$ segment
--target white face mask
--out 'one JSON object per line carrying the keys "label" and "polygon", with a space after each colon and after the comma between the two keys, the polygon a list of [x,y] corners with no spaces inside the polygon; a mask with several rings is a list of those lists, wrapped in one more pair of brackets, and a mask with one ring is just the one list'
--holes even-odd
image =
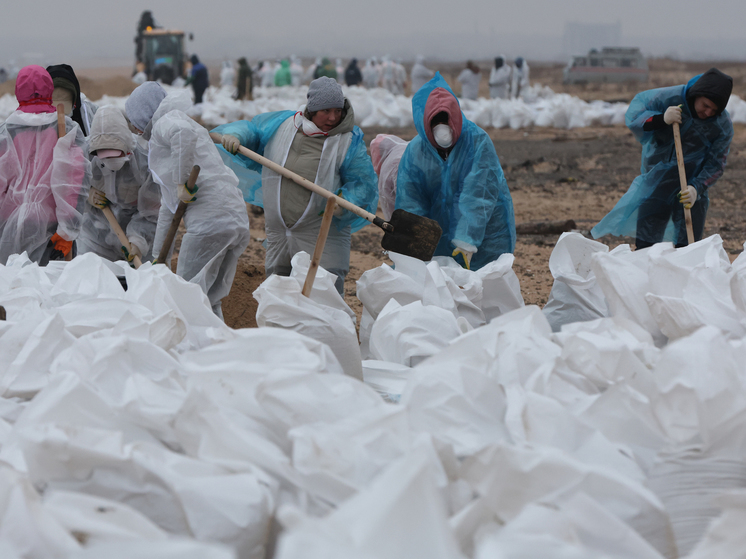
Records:
{"label": "white face mask", "polygon": [[449,125],[445,124],[437,124],[433,129],[433,136],[435,141],[441,148],[445,149],[451,147],[453,140],[453,134],[451,129]]}
{"label": "white face mask", "polygon": [[120,157],[113,157],[105,158],[100,160],[103,166],[107,169],[114,172],[119,171],[129,159],[129,156],[124,156]]}

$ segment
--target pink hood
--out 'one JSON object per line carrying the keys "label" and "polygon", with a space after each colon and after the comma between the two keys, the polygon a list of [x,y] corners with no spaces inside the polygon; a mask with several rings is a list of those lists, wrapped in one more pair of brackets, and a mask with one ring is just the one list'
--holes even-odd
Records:
{"label": "pink hood", "polygon": [[449,115],[448,122],[453,134],[453,145],[456,144],[460,136],[462,128],[462,114],[457,100],[452,93],[441,87],[436,87],[429,95],[425,106],[424,115],[424,128],[428,139],[435,148],[440,149],[435,141],[430,123],[434,116],[441,112],[445,112]]}
{"label": "pink hood", "polygon": [[19,110],[26,113],[54,113],[55,109],[52,104],[52,95],[54,87],[52,79],[48,72],[40,66],[36,65],[30,65],[21,69],[17,77],[15,88],[15,94],[19,104]]}

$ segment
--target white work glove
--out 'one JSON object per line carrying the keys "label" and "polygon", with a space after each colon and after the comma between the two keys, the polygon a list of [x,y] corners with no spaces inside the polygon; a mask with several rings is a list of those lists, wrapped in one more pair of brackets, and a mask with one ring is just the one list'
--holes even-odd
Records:
{"label": "white work glove", "polygon": [[103,209],[109,205],[110,201],[108,200],[103,192],[93,187],[89,188],[88,202],[89,204],[100,209]]}
{"label": "white work glove", "polygon": [[195,185],[194,190],[190,192],[187,188],[185,184],[179,184],[177,190],[177,195],[180,201],[188,204],[195,201],[196,197],[195,195],[199,187]]}
{"label": "white work glove", "polygon": [[142,258],[142,254],[140,250],[132,241],[128,239],[132,250],[129,252],[125,246],[121,246],[122,253],[123,253],[127,262],[132,262],[135,256]]}
{"label": "white work glove", "polygon": [[236,154],[241,144],[240,140],[236,137],[227,133],[222,136],[222,145],[228,152],[232,154]]}
{"label": "white work glove", "polygon": [[685,209],[691,209],[696,202],[698,198],[698,194],[696,188],[689,184],[686,191],[681,191],[679,194],[679,200],[681,204],[683,204]]}
{"label": "white work glove", "polygon": [[345,210],[342,206],[336,204],[333,214],[334,217],[340,217],[344,214]]}
{"label": "white work glove", "polygon": [[455,258],[459,254],[461,254],[464,260],[466,269],[470,271],[470,264],[473,254],[477,252],[477,247],[468,243],[455,239],[451,241],[451,242],[455,249],[452,253],[452,257]]}
{"label": "white work glove", "polygon": [[682,120],[681,106],[671,106],[666,109],[664,116],[664,121],[667,125],[671,125],[675,123],[681,124]]}

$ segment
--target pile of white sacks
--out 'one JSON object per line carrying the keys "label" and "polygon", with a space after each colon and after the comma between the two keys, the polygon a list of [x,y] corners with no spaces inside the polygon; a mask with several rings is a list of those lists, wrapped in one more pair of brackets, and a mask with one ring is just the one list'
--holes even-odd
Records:
{"label": "pile of white sacks", "polygon": [[[259,329],[231,330],[215,318],[203,293],[162,267],[145,264],[138,272],[88,255],[41,269],[21,255],[0,266],[0,303],[8,312],[0,329],[0,555],[5,559],[35,558],[324,559],[592,559],[633,559],[743,557],[746,513],[746,259],[743,255],[731,265],[717,236],[678,251],[664,244],[634,253],[622,246],[610,252],[575,233],[561,237],[550,262],[556,283],[546,310],[523,304],[511,254],[474,273],[444,258],[426,264],[394,253],[394,264],[367,271],[358,282],[358,295],[365,308],[357,344],[355,316],[333,288],[335,277],[319,269],[310,299],[301,296],[309,255],[295,255],[292,277],[269,277],[256,292]],[[126,276],[126,292],[116,277]]]}
{"label": "pile of white sacks", "polygon": [[[538,85],[529,86],[522,99],[512,100],[494,99],[460,100],[464,115],[481,127],[509,128],[518,129],[533,126],[569,129],[588,126],[609,125],[623,125],[628,104],[599,101],[587,102],[571,95],[554,93],[549,87]],[[194,117],[199,117],[206,126],[211,127],[239,120],[249,120],[261,113],[282,110],[296,110],[306,103],[307,86],[272,88],[254,88],[254,101],[240,101],[233,99],[235,87],[211,87],[206,91],[203,104],[194,106],[190,113]],[[354,109],[356,124],[363,128],[372,127],[402,128],[413,125],[411,97],[393,94],[382,88],[370,89],[342,86]],[[728,109],[734,122],[746,123],[746,102],[737,96],[731,96]],[[14,95],[6,94],[0,98],[0,123],[18,106]],[[123,109],[127,98],[106,96],[94,102],[99,106],[114,105]],[[174,88],[164,86],[169,91]]]}

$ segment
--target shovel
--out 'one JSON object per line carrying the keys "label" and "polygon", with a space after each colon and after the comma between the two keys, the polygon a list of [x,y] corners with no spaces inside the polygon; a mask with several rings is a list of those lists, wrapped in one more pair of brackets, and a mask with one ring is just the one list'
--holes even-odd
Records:
{"label": "shovel", "polygon": [[[164,265],[168,256],[179,226],[187,208],[187,203],[180,201],[173,217],[172,222],[165,238],[156,262]],[[187,181],[186,186],[189,191],[193,191],[200,169],[199,165],[194,165]]]}
{"label": "shovel", "polygon": [[[128,251],[129,254],[132,254],[132,246],[124,231],[122,229],[112,211],[108,206],[102,209],[102,211],[108,222],[111,228],[124,248]],[[133,261],[135,269],[138,269],[142,264],[140,257],[134,254]]]}
{"label": "shovel", "polygon": [[[673,124],[673,132],[675,144],[675,149],[677,158],[678,168],[682,193],[688,190],[687,183],[680,133],[680,127],[679,123],[675,122]],[[695,242],[692,223],[691,213],[690,209],[684,208],[684,212],[686,227],[688,244],[691,244]]]}
{"label": "shovel", "polygon": [[[61,103],[56,106],[57,116],[58,138],[63,138],[66,134],[66,127],[65,120],[64,105]],[[65,257],[65,261],[72,261],[72,249]]]}
{"label": "shovel", "polygon": [[[334,194],[293,172],[254,152],[240,145],[237,152],[291,180],[309,190],[329,200],[334,200],[337,205],[363,218],[382,229],[385,233],[381,242],[382,249],[399,253],[425,261],[431,260],[442,235],[442,230],[437,221],[399,209],[394,211],[389,222],[371,213]],[[222,143],[222,135],[215,133],[209,133],[215,143]]]}

